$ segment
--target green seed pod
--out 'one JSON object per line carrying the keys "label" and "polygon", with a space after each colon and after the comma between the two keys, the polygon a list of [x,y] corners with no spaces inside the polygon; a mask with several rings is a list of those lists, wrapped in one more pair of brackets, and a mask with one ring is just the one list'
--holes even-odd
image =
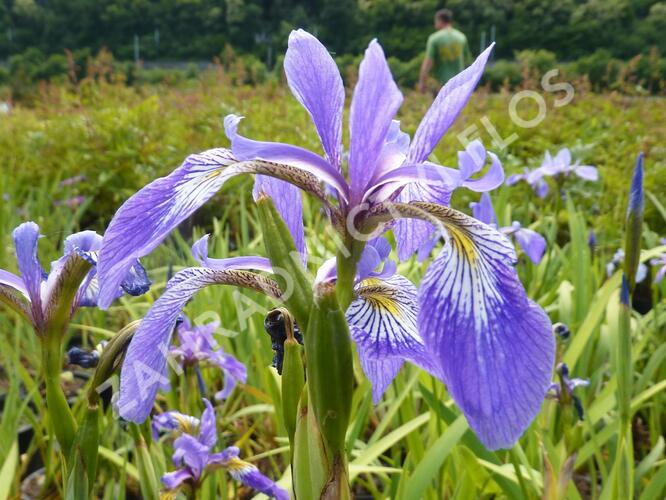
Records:
{"label": "green seed pod", "polygon": [[86,468],[89,488],[90,493],[95,482],[98,459],[99,435],[99,407],[95,405],[87,408],[83,417],[83,421],[78,429],[77,434],[76,443],[74,447],[80,455]]}
{"label": "green seed pod", "polygon": [[344,454],[345,437],[350,417],[353,385],[353,363],[350,333],[345,316],[339,306],[334,286],[330,284],[324,284],[315,291],[315,305],[312,309],[308,326],[304,335],[306,355],[306,368],[310,399],[330,457]]}
{"label": "green seed pod", "polygon": [[267,253],[275,272],[275,278],[284,295],[284,303],[300,325],[307,324],[308,316],[312,303],[312,285],[301,262],[299,253],[296,249],[293,239],[287,226],[279,214],[270,198],[263,196],[257,202],[260,223],[262,228],[263,238]]}

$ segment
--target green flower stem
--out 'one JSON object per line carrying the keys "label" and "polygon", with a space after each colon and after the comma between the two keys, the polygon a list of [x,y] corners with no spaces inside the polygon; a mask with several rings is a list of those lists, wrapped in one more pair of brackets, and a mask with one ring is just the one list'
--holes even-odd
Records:
{"label": "green flower stem", "polygon": [[48,336],[42,339],[42,361],[45,380],[47,404],[52,429],[65,457],[68,462],[77,431],[77,425],[60,384],[60,378],[62,367],[62,351],[60,337]]}
{"label": "green flower stem", "polygon": [[327,459],[326,469],[327,479],[320,498],[343,499],[350,497],[345,445],[345,439],[351,412],[351,403],[353,391],[353,363],[351,339],[345,315],[339,305],[336,290],[329,284],[323,284],[315,292],[315,304],[312,309],[305,336],[306,365],[309,399],[317,424],[320,430]]}
{"label": "green flower stem", "polygon": [[354,285],[357,265],[365,246],[365,242],[354,239],[349,235],[346,242],[345,250],[340,250],[337,255],[337,272],[336,291],[341,310],[345,311],[349,306],[353,298]]}

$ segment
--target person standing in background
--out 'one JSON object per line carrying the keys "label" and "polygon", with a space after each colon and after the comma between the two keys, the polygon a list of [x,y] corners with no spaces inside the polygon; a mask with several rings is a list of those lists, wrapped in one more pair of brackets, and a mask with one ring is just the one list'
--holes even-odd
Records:
{"label": "person standing in background", "polygon": [[428,75],[434,70],[434,76],[443,86],[447,81],[465,68],[471,61],[471,55],[466,36],[460,31],[453,27],[453,13],[447,9],[440,9],[435,15],[435,27],[437,31],[429,36],[426,47],[426,55],[422,63],[418,87],[419,91],[425,92]]}

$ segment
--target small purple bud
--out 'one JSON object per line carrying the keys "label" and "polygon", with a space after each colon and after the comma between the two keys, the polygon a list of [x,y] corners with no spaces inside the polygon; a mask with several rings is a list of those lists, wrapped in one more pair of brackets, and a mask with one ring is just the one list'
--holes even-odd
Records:
{"label": "small purple bud", "polygon": [[588,246],[593,253],[597,246],[597,239],[595,231],[591,230],[588,235]]}
{"label": "small purple bud", "polygon": [[570,336],[570,331],[567,325],[563,323],[559,322],[553,325],[553,332],[562,340],[568,340]]}
{"label": "small purple bud", "polygon": [[627,278],[629,294],[633,291],[636,281],[636,275],[638,270],[640,259],[641,236],[643,219],[644,205],[643,174],[643,154],[639,153],[634,170],[633,177],[630,190],[626,221],[625,258],[624,263],[624,272]]}
{"label": "small purple bud", "polygon": [[77,365],[83,368],[89,368],[96,367],[99,361],[100,357],[99,353],[96,351],[87,351],[78,347],[72,347],[67,353],[68,364]]}

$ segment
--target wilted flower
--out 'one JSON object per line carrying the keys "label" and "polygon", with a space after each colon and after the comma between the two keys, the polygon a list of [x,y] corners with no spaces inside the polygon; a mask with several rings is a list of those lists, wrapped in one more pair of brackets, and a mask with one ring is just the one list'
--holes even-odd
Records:
{"label": "wilted flower", "polygon": [[[526,296],[515,269],[515,247],[499,231],[447,206],[454,188],[462,186],[484,192],[502,183],[504,174],[495,155],[486,152],[477,141],[459,155],[459,169],[444,168],[426,160],[458,116],[478,83],[491,50],[484,51],[474,63],[444,86],[411,140],[393,119],[403,99],[379,44],[372,40],[364,56],[351,103],[348,178],[343,174],[342,122],[345,92],[337,66],[324,46],[313,36],[301,30],[291,33],[284,66],[291,91],[310,114],[321,139],[324,156],[293,145],[250,140],[238,134],[239,115],[225,117],[225,131],[231,142],[231,149],[219,148],[189,156],[177,170],[143,188],[120,207],[108,228],[100,256],[101,304],[105,308],[131,261],[152,251],[176,226],[212,197],[230,177],[244,173],[258,174],[255,183],[255,197],[271,197],[292,234],[299,254],[306,256],[300,189],[320,200],[334,227],[347,239],[356,238],[355,258],[373,254],[381,259],[386,250],[370,244],[362,254],[363,243],[394,227],[398,256],[404,258],[430,244],[438,228],[446,243],[428,267],[419,289],[397,274],[390,277],[367,275],[365,262],[359,262],[353,292],[352,334],[370,362],[390,362],[389,369],[376,365],[383,379],[375,381],[380,393],[405,359],[419,363],[442,380],[485,445],[490,448],[511,447],[537,414],[548,388],[554,356],[554,341],[548,315]],[[205,258],[201,267],[182,270],[171,279],[163,296],[151,307],[130,345],[121,376],[121,414],[130,420],[143,421],[149,413],[156,388],[153,375],[163,373],[166,361],[158,348],[169,339],[181,308],[199,289],[212,284],[229,284],[251,288],[279,298],[281,291],[270,278],[238,269],[270,270],[267,260],[256,257],[210,259]],[[489,158],[491,166],[484,179],[470,179]],[[137,366],[147,369],[152,378],[137,377]],[[331,277],[333,265],[319,275]]]}
{"label": "wilted flower", "polygon": [[174,494],[185,484],[197,489],[205,476],[220,468],[226,469],[234,479],[271,497],[281,500],[289,500],[287,492],[261,473],[256,466],[240,459],[238,447],[232,446],[215,454],[213,450],[217,443],[215,412],[209,401],[204,399],[205,409],[200,419],[176,412],[167,412],[154,418],[153,431],[156,435],[159,430],[176,431],[179,435],[174,442],[173,464],[180,468],[162,476],[162,482],[169,493]]}
{"label": "wilted flower", "polygon": [[[97,255],[103,238],[93,231],[83,231],[67,237],[64,242],[64,256],[51,264],[51,271],[47,274],[42,268],[37,253],[37,247],[39,236],[39,227],[33,222],[27,222],[18,226],[13,232],[17,260],[20,276],[0,269],[0,299],[29,319],[38,333],[43,332],[53,315],[60,295],[67,282],[78,257],[92,266],[80,284],[72,305],[70,316],[80,307],[97,305],[98,289],[96,270]],[[119,297],[125,292],[131,295],[141,295],[148,290],[150,283],[141,264],[135,258],[112,295],[114,299]]]}
{"label": "wilted flower", "polygon": [[560,379],[560,383],[554,382],[552,383],[549,389],[550,397],[558,399],[564,404],[567,404],[570,400],[573,404],[580,420],[584,420],[584,414],[582,404],[579,398],[574,393],[574,389],[577,387],[584,387],[589,386],[589,380],[576,378],[569,378],[569,369],[565,362],[557,365],[556,371]]}
{"label": "wilted flower", "polygon": [[192,326],[186,316],[177,328],[177,333],[179,344],[170,348],[169,353],[174,358],[183,366],[188,366],[202,364],[213,364],[222,370],[224,374],[224,388],[215,395],[215,399],[220,400],[226,399],[230,395],[237,383],[245,383],[247,379],[246,367],[231,355],[224,352],[213,338],[213,334],[219,326],[219,322],[211,322],[207,324],[198,326]]}
{"label": "wilted flower", "polygon": [[569,327],[565,324],[560,322],[553,324],[553,331],[557,336],[563,340],[568,340],[570,336],[571,333]]}
{"label": "wilted flower", "polygon": [[[527,228],[523,228],[519,222],[513,221],[511,226],[501,227],[499,231],[508,236],[513,236],[526,254],[534,264],[538,264],[543,257],[546,246],[546,241],[544,237],[532,230]],[[474,202],[470,204],[474,217],[484,223],[497,227],[497,219],[493,208],[491,199],[489,193],[484,193],[478,203]]]}

